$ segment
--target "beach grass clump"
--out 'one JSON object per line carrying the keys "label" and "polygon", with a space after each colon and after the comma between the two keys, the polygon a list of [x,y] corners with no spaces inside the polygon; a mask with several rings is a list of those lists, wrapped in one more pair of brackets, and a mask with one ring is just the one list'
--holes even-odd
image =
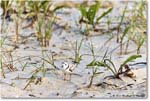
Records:
{"label": "beach grass clump", "polygon": [[139,36],[139,38],[138,36],[136,40],[138,41],[136,41],[137,47],[137,54],[140,54],[140,50],[144,43],[146,39],[146,37],[143,37]]}
{"label": "beach grass clump", "polygon": [[5,20],[8,15],[9,17],[9,11],[11,10],[12,0],[8,1],[1,1],[0,3],[1,7],[3,10],[3,14],[1,15],[3,15],[2,19],[1,28],[1,32],[2,34],[5,30]]}
{"label": "beach grass clump", "polygon": [[[117,28],[117,42],[121,43],[120,44],[120,54],[124,54],[123,53],[127,54],[128,52],[127,53],[129,46],[129,45],[131,41],[135,43],[137,46],[137,54],[141,53],[140,52],[141,47],[142,47],[146,40],[146,20],[147,22],[146,17],[146,2],[145,0],[141,0],[139,4],[139,1],[137,5],[135,5],[135,6],[132,10],[128,10],[127,8],[128,4],[128,1],[125,7],[119,24]],[[121,31],[120,32],[121,28],[121,25],[123,28],[123,25],[127,27],[124,28],[124,30],[122,34],[120,33]],[[129,16],[125,16],[127,12],[128,14],[129,12],[132,12]],[[125,41],[125,49],[123,49],[123,44]],[[124,25],[123,22],[126,21],[127,23],[127,25]],[[126,38],[126,43],[125,40],[125,36]],[[124,52],[122,51],[125,50]]]}
{"label": "beach grass clump", "polygon": [[[3,63],[3,55],[1,51],[0,56],[0,66],[2,77],[6,78],[4,77],[6,77],[5,74]],[[2,48],[6,39],[6,37],[4,38],[0,38],[0,50],[2,50]]]}
{"label": "beach grass clump", "polygon": [[119,42],[120,38],[120,33],[121,27],[125,18],[125,15],[127,11],[128,3],[129,2],[127,2],[124,9],[119,23],[117,27],[117,44]]}
{"label": "beach grass clump", "polygon": [[42,46],[46,47],[49,46],[50,39],[52,38],[52,31],[53,23],[55,20],[55,18],[53,18],[46,20],[40,19],[38,20],[36,30],[37,28],[37,38],[40,42]]}
{"label": "beach grass clump", "polygon": [[74,62],[78,64],[79,64],[82,59],[82,54],[81,56],[80,52],[83,42],[84,39],[81,39],[81,41],[79,41],[79,44],[77,40],[76,40],[74,48]]}
{"label": "beach grass clump", "polygon": [[92,69],[92,74],[90,78],[89,84],[86,86],[89,88],[92,86],[94,78],[98,76],[104,72],[100,72],[99,69],[99,67],[97,66],[89,66],[86,68],[91,69]]}
{"label": "beach grass clump", "polygon": [[111,59],[106,59],[108,58],[101,60],[103,61],[94,61],[91,63],[87,65],[90,66],[95,66],[104,67],[108,69],[113,75],[113,77],[120,79],[120,75],[125,73],[124,71],[123,73],[123,68],[128,66],[128,63],[133,61],[138,58],[141,58],[143,56],[139,55],[133,55],[129,57],[121,64],[120,65],[118,69],[117,68],[114,63]]}
{"label": "beach grass clump", "polygon": [[146,41],[147,30],[145,29],[147,29],[146,22],[147,24],[146,9],[146,2],[145,0],[141,0],[140,3],[137,4],[132,11],[133,12],[130,17],[127,17],[127,18],[130,23],[131,29],[129,31],[130,34],[132,34],[132,36],[135,36],[131,38],[131,42],[132,40],[137,46],[137,54],[141,53],[140,52],[140,50]]}
{"label": "beach grass clump", "polygon": [[[87,87],[90,88],[92,86],[94,78],[98,76],[104,72],[100,72],[100,70],[99,66],[95,65],[97,61],[96,58],[94,48],[94,46],[92,42],[89,44],[89,48],[91,52],[93,60],[92,59],[92,63],[91,61],[87,66],[87,69],[92,69],[92,74],[90,78],[90,81]],[[104,55],[105,58],[107,54],[107,50]]]}
{"label": "beach grass clump", "polygon": [[120,38],[120,55],[124,54],[123,53],[124,48],[123,50],[123,44],[124,40],[127,35],[130,28],[130,26],[129,26],[127,27],[126,27],[123,33]]}
{"label": "beach grass clump", "polygon": [[[96,24],[98,24],[100,20],[110,13],[111,12],[113,8],[109,8],[108,10],[104,12],[99,16],[97,17],[98,12],[101,6],[101,2],[99,1],[95,1],[97,2],[89,7],[88,8],[86,4],[84,4],[80,5],[79,9],[81,13],[81,17],[79,23],[83,22],[86,23],[86,27],[88,24],[92,25],[93,29],[94,31],[95,29]],[[87,26],[86,28],[88,28]]]}

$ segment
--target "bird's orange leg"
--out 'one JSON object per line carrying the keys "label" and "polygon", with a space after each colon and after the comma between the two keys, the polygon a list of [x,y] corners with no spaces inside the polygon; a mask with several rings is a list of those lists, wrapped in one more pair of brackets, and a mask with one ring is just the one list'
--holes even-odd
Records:
{"label": "bird's orange leg", "polygon": [[69,81],[71,81],[71,74],[69,74]]}
{"label": "bird's orange leg", "polygon": [[64,80],[66,80],[66,73],[64,73]]}

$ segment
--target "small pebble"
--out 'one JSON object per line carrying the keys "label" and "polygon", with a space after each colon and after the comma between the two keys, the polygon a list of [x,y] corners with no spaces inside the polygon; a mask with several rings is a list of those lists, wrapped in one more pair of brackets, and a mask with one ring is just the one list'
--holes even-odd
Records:
{"label": "small pebble", "polygon": [[55,43],[54,45],[53,43],[52,47],[56,47]]}
{"label": "small pebble", "polygon": [[59,96],[59,93],[57,91],[56,95]]}

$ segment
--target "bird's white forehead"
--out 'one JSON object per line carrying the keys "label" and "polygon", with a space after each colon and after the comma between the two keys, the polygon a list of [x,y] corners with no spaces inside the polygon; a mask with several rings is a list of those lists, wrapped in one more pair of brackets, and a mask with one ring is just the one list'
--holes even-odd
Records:
{"label": "bird's white forehead", "polygon": [[68,67],[69,64],[67,62],[63,62],[62,65],[64,67]]}

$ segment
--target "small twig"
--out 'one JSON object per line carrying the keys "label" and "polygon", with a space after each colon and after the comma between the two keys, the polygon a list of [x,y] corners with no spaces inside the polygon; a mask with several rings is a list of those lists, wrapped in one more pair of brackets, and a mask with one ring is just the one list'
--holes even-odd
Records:
{"label": "small twig", "polygon": [[33,82],[33,78],[31,76],[31,78],[23,89],[24,91],[30,84],[31,83]]}
{"label": "small twig", "polygon": [[140,65],[140,64],[147,65],[147,62],[137,62],[139,63],[129,64],[129,66]]}
{"label": "small twig", "polygon": [[128,86],[135,85],[133,84],[127,84],[127,85],[117,88],[120,89],[124,88]]}
{"label": "small twig", "polygon": [[104,84],[107,84],[109,86],[113,86],[117,88],[118,87],[120,87],[115,84],[111,84],[104,82],[101,83],[98,83],[94,85],[96,86],[100,86]]}

